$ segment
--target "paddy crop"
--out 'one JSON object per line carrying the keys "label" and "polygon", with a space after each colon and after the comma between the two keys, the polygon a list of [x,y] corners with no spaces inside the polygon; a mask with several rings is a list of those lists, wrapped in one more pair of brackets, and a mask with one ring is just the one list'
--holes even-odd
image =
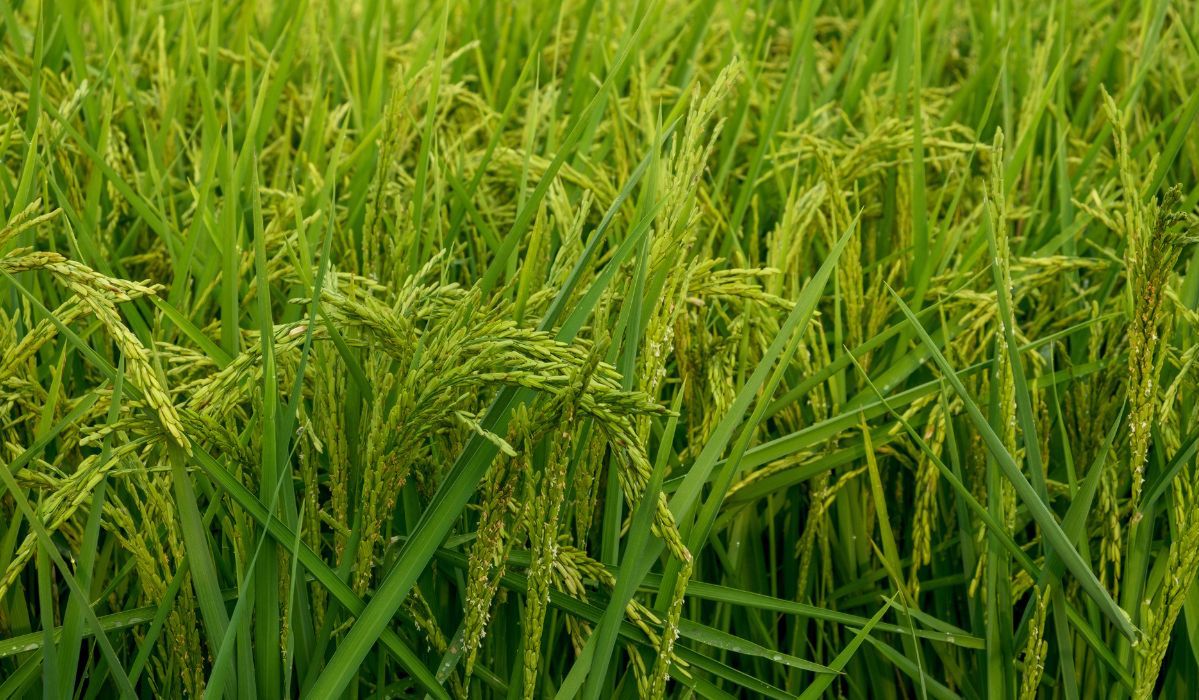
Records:
{"label": "paddy crop", "polygon": [[20,0],[0,6],[0,698],[660,698],[1143,698],[1199,696],[1199,343],[1199,90],[1199,5],[1194,2],[853,0],[308,1]]}

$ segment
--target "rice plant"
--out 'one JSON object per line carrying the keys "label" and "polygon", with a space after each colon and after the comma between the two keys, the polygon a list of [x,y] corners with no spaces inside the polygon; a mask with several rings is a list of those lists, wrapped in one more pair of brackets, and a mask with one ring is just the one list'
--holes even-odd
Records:
{"label": "rice plant", "polygon": [[1199,231],[1199,2],[1178,1],[728,0],[350,0],[15,0],[0,5],[0,697],[9,698],[1062,698],[1199,698]]}

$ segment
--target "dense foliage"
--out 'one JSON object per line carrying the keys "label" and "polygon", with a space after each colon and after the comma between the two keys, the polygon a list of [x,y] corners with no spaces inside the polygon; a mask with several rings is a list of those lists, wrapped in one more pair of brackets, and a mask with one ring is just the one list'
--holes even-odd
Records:
{"label": "dense foliage", "polygon": [[1191,243],[1199,190],[1199,5],[1190,1],[721,0],[417,1],[14,0],[0,11],[0,697],[563,697],[1137,698],[1199,696],[1199,400],[1199,259]]}

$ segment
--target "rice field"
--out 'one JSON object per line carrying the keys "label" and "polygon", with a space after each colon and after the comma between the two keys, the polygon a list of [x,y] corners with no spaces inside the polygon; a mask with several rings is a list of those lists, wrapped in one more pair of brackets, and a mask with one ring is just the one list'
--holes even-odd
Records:
{"label": "rice field", "polygon": [[1199,2],[1179,1],[845,0],[411,0],[11,0],[0,5],[0,698],[673,698],[1199,698],[1199,278]]}

